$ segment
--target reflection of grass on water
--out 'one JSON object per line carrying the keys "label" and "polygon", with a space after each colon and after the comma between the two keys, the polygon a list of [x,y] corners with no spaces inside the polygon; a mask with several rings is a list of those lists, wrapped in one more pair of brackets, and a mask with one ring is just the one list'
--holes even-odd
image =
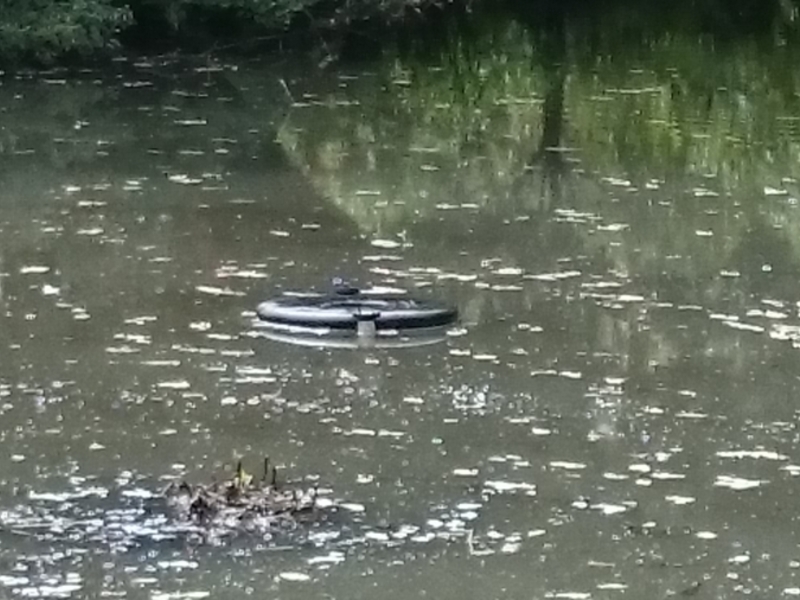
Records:
{"label": "reflection of grass on water", "polygon": [[800,103],[794,93],[788,94],[778,87],[786,81],[771,70],[774,64],[772,57],[758,54],[749,44],[738,45],[733,56],[721,56],[709,47],[684,40],[687,47],[666,47],[654,55],[647,73],[630,72],[623,82],[605,74],[601,68],[596,79],[577,77],[572,82],[570,109],[575,133],[584,139],[579,143],[593,169],[606,172],[662,177],[678,172],[717,176],[718,191],[733,192],[745,185],[757,187],[776,186],[783,177],[796,176],[800,145],[799,131],[790,124],[800,111]]}
{"label": "reflection of grass on water", "polygon": [[[503,189],[509,194],[517,175],[523,172],[536,143],[536,125],[540,119],[542,82],[540,77],[526,77],[495,66],[508,63],[511,57],[494,49],[493,41],[488,39],[480,49],[474,51],[455,43],[436,68],[425,62],[399,60],[381,65],[378,78],[364,78],[347,86],[354,91],[347,99],[358,101],[356,106],[333,105],[296,109],[279,134],[280,141],[297,164],[308,170],[321,192],[336,201],[368,231],[381,231],[384,225],[406,221],[419,211],[427,212],[439,204],[457,205],[467,203],[492,209]],[[358,190],[377,191],[386,208],[376,212]],[[512,57],[517,69],[530,61],[530,43],[517,46],[522,55]],[[449,176],[457,170],[458,178]]]}
{"label": "reflection of grass on water", "polygon": [[[586,59],[593,42],[566,16],[562,56],[553,56],[554,43],[536,30],[512,21],[491,24],[467,37],[452,31],[434,52],[409,53],[379,67],[379,76],[349,84],[346,99],[358,105],[295,110],[280,137],[292,158],[309,172],[321,192],[336,201],[368,231],[400,229],[424,215],[431,215],[437,204],[473,204],[493,213],[535,209],[541,200],[536,177],[525,172],[538,158],[549,103],[560,98],[547,92],[563,85],[563,107],[559,135],[561,145],[579,147],[584,167],[592,173],[624,175],[638,183],[682,173],[698,176],[714,175],[718,193],[778,187],[784,177],[797,177],[800,140],[794,121],[800,108],[790,67],[797,48],[790,44],[777,50],[745,38],[719,46],[707,36],[676,31],[632,49],[631,58],[625,57],[626,46],[601,44],[621,54]],[[355,192],[365,188],[378,192],[387,207],[377,212]],[[611,30],[592,33],[611,38]],[[341,90],[332,93],[341,101]]]}

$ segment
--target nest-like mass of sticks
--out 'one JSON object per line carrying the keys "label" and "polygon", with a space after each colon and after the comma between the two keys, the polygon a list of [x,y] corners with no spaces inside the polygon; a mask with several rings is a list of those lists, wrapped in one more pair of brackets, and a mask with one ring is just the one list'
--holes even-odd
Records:
{"label": "nest-like mass of sticks", "polygon": [[293,527],[299,519],[313,514],[316,508],[317,488],[304,489],[286,484],[279,484],[277,467],[270,468],[269,457],[264,462],[264,473],[259,481],[244,470],[240,460],[233,478],[224,481],[193,485],[184,481],[171,483],[163,492],[167,502],[178,514],[179,518],[190,521],[199,526],[225,530],[269,531],[279,527]]}

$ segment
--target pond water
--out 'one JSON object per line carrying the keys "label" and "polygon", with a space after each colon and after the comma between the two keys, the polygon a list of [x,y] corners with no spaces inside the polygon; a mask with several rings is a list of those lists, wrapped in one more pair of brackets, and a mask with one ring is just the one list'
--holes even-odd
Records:
{"label": "pond water", "polygon": [[[388,43],[369,59],[352,62],[283,55],[261,61],[215,57],[138,57],[98,70],[6,73],[0,81],[0,328],[0,595],[4,597],[244,598],[544,598],[787,597],[800,595],[800,529],[793,507],[800,465],[797,449],[800,270],[800,52],[780,20],[755,32],[701,36],[690,26],[638,17],[579,18],[555,12],[540,25],[521,15],[487,18]],[[457,304],[462,321],[441,343],[411,348],[312,348],[271,341],[254,322],[257,302],[287,290],[324,289],[334,274],[366,285],[400,287]],[[323,521],[269,537],[245,533],[204,543],[172,532],[157,493],[172,479],[204,481],[230,473],[239,457],[254,472],[266,454],[279,464],[282,477],[318,485],[340,508]]]}

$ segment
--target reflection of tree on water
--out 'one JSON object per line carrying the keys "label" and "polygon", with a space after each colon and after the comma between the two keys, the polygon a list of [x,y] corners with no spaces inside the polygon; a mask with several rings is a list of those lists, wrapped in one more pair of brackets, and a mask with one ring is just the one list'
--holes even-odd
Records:
{"label": "reflection of tree on water", "polygon": [[[318,105],[341,103],[335,110],[294,110],[289,126],[306,131],[281,141],[297,163],[308,167],[315,184],[370,231],[402,229],[421,218],[435,218],[435,205],[460,197],[479,205],[483,214],[504,212],[504,218],[517,216],[520,210],[537,211],[548,204],[547,197],[563,194],[564,172],[570,164],[569,156],[544,150],[572,144],[580,149],[585,167],[601,174],[627,172],[639,181],[661,177],[681,169],[705,173],[717,167],[723,169],[731,153],[726,137],[740,135],[740,131],[724,131],[736,103],[718,102],[712,107],[718,121],[707,139],[709,99],[722,97],[714,92],[725,83],[709,81],[707,63],[697,69],[695,54],[705,62],[716,62],[690,25],[694,19],[718,9],[705,4],[700,11],[654,23],[650,12],[610,2],[601,9],[545,1],[532,12],[517,10],[517,21],[480,17],[456,27],[444,27],[418,44],[406,40],[405,54],[380,66],[378,78],[353,78],[344,94],[340,89],[315,99]],[[334,143],[341,158],[325,174],[313,157]],[[387,205],[372,211],[368,202],[351,196],[361,185],[378,192]],[[424,179],[439,187],[436,176],[414,171],[429,167],[434,173],[457,167],[459,176],[434,190]],[[751,57],[743,51],[729,59],[732,67],[713,71],[734,73],[750,68]],[[655,81],[641,77],[636,66],[655,57]],[[624,24],[625,36],[610,24],[617,20]],[[384,85],[386,93],[374,96],[375,84]],[[398,169],[397,154],[410,153]],[[536,167],[530,176],[521,175],[530,166]],[[768,28],[771,17],[758,21]],[[720,30],[735,26],[727,20]],[[679,88],[688,93],[669,94]],[[351,111],[346,103],[358,102]]]}
{"label": "reflection of tree on water", "polygon": [[[519,16],[520,21],[532,31],[534,42],[538,47],[539,52],[535,60],[540,63],[544,74],[545,91],[541,119],[541,135],[537,150],[527,165],[533,170],[520,176],[541,178],[541,186],[538,191],[542,199],[542,205],[548,208],[559,205],[562,197],[562,186],[568,166],[562,153],[565,133],[565,95],[566,76],[568,68],[567,43],[566,7],[562,4],[546,3],[532,14],[530,7],[526,5]],[[515,186],[515,195],[523,193],[521,183]]]}
{"label": "reflection of tree on water", "polygon": [[[317,221],[339,232],[323,238],[307,235],[294,252],[319,242],[340,248],[357,235],[390,237],[404,231],[421,251],[408,259],[452,271],[490,257],[532,273],[559,270],[561,259],[575,260],[584,272],[600,276],[611,270],[625,274],[625,282],[667,300],[711,306],[734,296],[744,310],[748,290],[789,296],[798,218],[787,201],[763,198],[764,187],[798,175],[795,84],[782,63],[731,36],[724,56],[702,43],[693,31],[650,22],[623,7],[606,13],[547,3],[534,14],[517,13],[518,20],[473,25],[470,37],[455,29],[423,51],[398,55],[375,66],[374,73],[287,77],[297,102],[273,144],[271,104],[263,70],[242,68],[232,76],[202,72],[188,78],[153,77],[154,87],[114,88],[99,100],[97,87],[88,87],[83,103],[46,111],[41,131],[28,130],[33,140],[54,123],[74,144],[47,143],[57,169],[17,170],[20,180],[43,182],[42,172],[55,175],[49,186],[61,185],[67,167],[75,184],[132,178],[144,174],[161,183],[149,201],[170,218],[148,222],[145,243],[169,237],[190,263],[289,245],[269,236],[270,229],[286,229]],[[218,174],[229,188],[200,193],[200,187],[163,183],[164,172]],[[553,320],[587,319],[592,310],[568,311],[556,300],[545,306],[531,293],[519,305]],[[488,293],[465,293],[484,300],[487,318],[514,313],[512,300]],[[636,332],[636,320],[617,319],[621,329],[608,343],[619,348]],[[578,146],[587,175],[571,167],[569,155],[547,149]],[[102,159],[88,142],[99,137],[113,142]],[[592,24],[594,19],[625,22],[629,35],[619,36],[613,26]],[[208,125],[179,128],[172,121],[206,116]],[[718,275],[722,269],[743,271],[740,279],[725,283]],[[133,211],[119,222],[132,233],[138,226]],[[607,176],[631,182],[604,188],[599,180]],[[599,232],[598,225],[628,226],[629,232]],[[778,276],[762,278],[760,262],[770,263]],[[185,208],[210,199],[213,210],[193,211]],[[256,205],[224,205],[230,198],[257,200]],[[214,148],[208,138],[238,138]],[[54,166],[39,156],[15,159]],[[71,127],[83,117],[91,124],[77,132]],[[266,179],[273,198],[260,202]],[[601,320],[584,324],[601,336]],[[793,49],[789,45],[780,56],[790,65]],[[310,251],[308,264],[326,260]],[[185,149],[205,152],[196,156],[178,154]],[[667,347],[654,332],[653,345]],[[36,118],[19,119],[36,127]],[[645,187],[655,179],[658,190]]]}
{"label": "reflection of tree on water", "polygon": [[[0,96],[0,126],[14,145],[2,145],[0,205],[7,221],[0,247],[11,277],[2,281],[16,314],[24,310],[48,310],[58,296],[43,298],[39,287],[18,272],[28,264],[49,268],[43,282],[62,292],[64,298],[92,298],[91,317],[117,322],[121,296],[132,307],[156,299],[163,317],[180,322],[197,302],[194,284],[215,284],[215,271],[226,261],[240,267],[262,263],[283,249],[294,246],[293,258],[300,264],[308,262],[307,276],[331,264],[320,257],[319,247],[348,249],[358,244],[355,224],[319,196],[303,174],[290,166],[283,151],[273,140],[271,113],[244,105],[232,88],[246,87],[247,81],[233,83],[222,73],[167,65],[127,66],[116,72],[76,77],[56,88],[35,78],[4,82]],[[252,101],[259,106],[273,101],[266,92]],[[245,280],[220,280],[220,284],[241,286]],[[70,319],[61,319],[67,330],[76,326]],[[94,77],[108,79],[104,85],[96,85]],[[286,275],[276,274],[276,284]]]}
{"label": "reflection of tree on water", "polygon": [[[783,62],[797,53],[790,44],[775,53],[753,42],[761,36],[779,35],[783,24],[771,3],[757,19],[748,18],[753,6],[722,21],[703,36],[697,24],[724,8],[707,3],[693,11],[652,10],[613,2],[591,7],[545,1],[533,12],[517,9],[515,21],[479,20],[466,31],[446,30],[437,38],[377,67],[378,76],[362,77],[317,98],[320,106],[344,100],[340,107],[296,110],[289,119],[294,133],[282,144],[297,163],[305,166],[314,185],[356,221],[367,235],[389,235],[402,230],[421,250],[407,258],[445,271],[465,268],[460,252],[537,273],[576,267],[588,277],[609,280],[646,299],[634,309],[593,308],[591,298],[567,306],[563,298],[580,298],[581,289],[554,285],[546,293],[526,283],[518,296],[462,289],[464,302],[479,322],[493,323],[510,315],[530,314],[544,322],[561,324],[551,343],[575,336],[573,346],[615,355],[625,373],[650,378],[688,354],[743,355],[735,333],[704,321],[697,335],[683,335],[655,304],[662,302],[699,306],[703,311],[724,310],[743,316],[763,296],[789,297],[786,277],[762,277],[759,255],[781,273],[800,249],[779,241],[792,238],[798,216],[785,200],[764,199],[764,188],[785,186],[795,196],[795,185],[783,178],[798,178],[795,86]],[[342,158],[324,168],[312,158],[334,144]],[[578,170],[569,153],[548,151],[576,146],[582,161]],[[477,275],[499,285],[488,267]],[[379,202],[368,203],[358,190],[369,190]],[[742,361],[726,361],[726,366],[741,374]],[[721,276],[739,270],[741,278]]]}

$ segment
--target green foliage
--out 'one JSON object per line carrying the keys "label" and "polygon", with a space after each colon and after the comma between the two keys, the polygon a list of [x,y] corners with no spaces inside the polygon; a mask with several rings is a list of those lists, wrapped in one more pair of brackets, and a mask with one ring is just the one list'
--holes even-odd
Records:
{"label": "green foliage", "polygon": [[130,20],[130,10],[126,7],[113,6],[108,0],[75,0],[71,1],[47,0],[0,0],[0,10],[3,16],[0,22],[0,57],[6,61],[24,58],[33,58],[45,60],[72,52],[85,53],[112,43],[115,33]]}
{"label": "green foliage", "polygon": [[282,28],[289,24],[293,17],[310,9],[318,0],[128,0],[135,15],[147,14],[150,19],[158,19],[166,23],[173,33],[196,27],[199,22],[209,23],[224,17],[223,22],[245,28],[254,26],[258,28]]}
{"label": "green foliage", "polygon": [[70,54],[85,54],[117,44],[119,34],[124,28],[135,32],[135,38],[146,43],[161,43],[166,37],[175,40],[198,35],[208,38],[232,38],[279,32],[293,24],[320,29],[332,29],[377,16],[386,19],[395,18],[407,11],[449,0],[0,0],[0,63],[32,59],[44,62]]}
{"label": "green foliage", "polygon": [[[741,0],[732,5],[724,0],[653,0],[646,10],[635,0],[607,0],[588,4],[574,0],[507,0],[499,3],[476,0],[0,0],[0,62],[30,58],[46,60],[75,53],[84,54],[116,44],[122,29],[136,30],[135,38],[149,44],[195,37],[210,41],[238,39],[243,41],[267,33],[278,33],[292,25],[320,31],[347,27],[353,23],[369,20],[395,21],[407,15],[435,6],[458,5],[473,10],[505,7],[543,36],[543,42],[562,26],[564,17],[570,20],[569,35],[593,41],[583,46],[587,54],[575,58],[591,64],[599,57],[615,54],[620,44],[628,46],[632,35],[644,44],[657,43],[664,28],[685,33],[711,33],[720,41],[756,31],[771,31],[775,39],[785,41],[800,16],[800,0]],[[602,30],[614,35],[597,34]]]}

